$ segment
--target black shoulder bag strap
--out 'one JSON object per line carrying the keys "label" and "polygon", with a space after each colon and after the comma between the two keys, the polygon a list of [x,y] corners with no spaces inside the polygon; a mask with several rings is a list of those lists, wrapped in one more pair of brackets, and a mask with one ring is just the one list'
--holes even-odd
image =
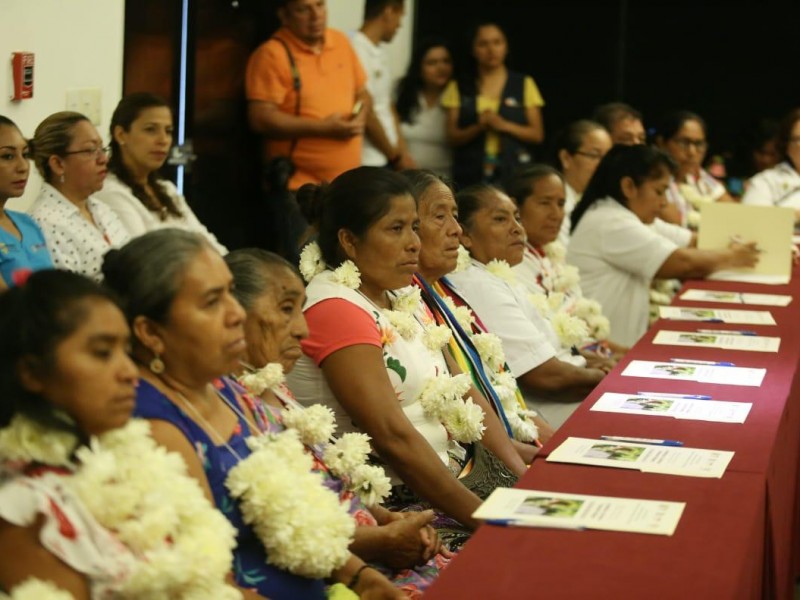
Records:
{"label": "black shoulder bag strap", "polygon": [[[289,61],[293,84],[293,88],[296,94],[295,110],[294,112],[295,116],[299,116],[300,112],[300,107],[301,97],[300,99],[301,83],[300,74],[292,53],[287,43],[282,38],[275,36],[274,39],[280,43],[284,47]],[[298,142],[298,138],[294,137],[291,143],[288,156],[291,159]]]}

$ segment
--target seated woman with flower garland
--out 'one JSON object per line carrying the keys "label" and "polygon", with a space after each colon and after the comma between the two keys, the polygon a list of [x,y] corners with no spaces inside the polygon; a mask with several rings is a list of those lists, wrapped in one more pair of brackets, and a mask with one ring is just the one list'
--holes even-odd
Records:
{"label": "seated woman with flower garland", "polygon": [[234,600],[243,596],[226,582],[232,567],[233,528],[210,504],[195,480],[187,476],[180,456],[159,449],[149,435],[148,423],[129,419],[134,406],[138,371],[128,355],[131,334],[121,310],[106,290],[78,274],[49,270],[35,273],[17,287],[0,295],[0,458],[0,585],[12,598],[46,600],[87,600],[91,598],[166,598],[201,597]]}
{"label": "seated woman with flower garland", "polygon": [[477,524],[471,515],[494,487],[512,485],[526,468],[485,398],[472,387],[469,375],[463,374],[442,350],[452,335],[446,327],[438,326],[410,285],[418,264],[419,246],[416,205],[407,182],[399,174],[378,168],[362,167],[342,174],[328,186],[303,186],[298,196],[309,223],[319,223],[319,243],[304,248],[300,269],[308,282],[305,312],[311,336],[302,343],[304,353],[288,380],[300,403],[322,401],[334,410],[340,430],[368,433],[377,457],[386,464],[394,487],[387,506],[403,509],[435,506],[439,511],[435,525],[444,541],[454,547],[463,543]]}
{"label": "seated woman with flower garland", "polygon": [[325,486],[322,477],[313,471],[313,457],[305,451],[297,430],[292,429],[277,433],[270,427],[272,411],[225,375],[239,370],[246,348],[244,329],[245,313],[232,294],[233,279],[223,259],[202,235],[171,228],[147,233],[106,256],[103,267],[105,283],[121,297],[134,334],[132,354],[140,366],[141,379],[137,391],[135,414],[150,421],[154,438],[160,445],[181,455],[190,473],[235,529],[234,576],[240,587],[256,589],[250,596],[282,600],[326,598],[326,581],[346,583],[361,597],[396,599],[404,597],[385,577],[349,552],[356,523],[337,495]]}
{"label": "seated woman with flower garland", "polygon": [[[576,266],[566,264],[566,247],[558,241],[565,220],[566,186],[563,177],[556,169],[544,164],[536,164],[522,169],[506,182],[505,189],[518,208],[521,222],[526,234],[525,247],[522,261],[513,267],[514,273],[530,294],[530,298],[540,312],[559,330],[564,330],[571,318],[578,319],[579,323],[572,322],[572,326],[583,335],[576,345],[580,348],[622,356],[629,348],[609,341],[610,326],[598,302],[583,297],[580,287],[580,275]],[[585,325],[585,333],[580,325]]]}
{"label": "seated woman with flower garland", "polygon": [[447,326],[452,332],[447,349],[462,371],[471,375],[475,386],[491,404],[521,457],[526,463],[530,463],[543,442],[547,441],[553,432],[547,423],[527,408],[514,378],[505,360],[499,340],[487,330],[463,298],[455,294],[446,275],[456,270],[460,260],[469,260],[468,255],[460,244],[461,227],[458,222],[458,211],[453,191],[448,182],[432,171],[422,170],[412,170],[401,173],[409,182],[415,198],[420,222],[418,232],[421,244],[418,270],[414,277],[414,285],[419,288],[423,302],[439,324]]}
{"label": "seated woman with flower garland", "polygon": [[305,288],[297,269],[280,256],[260,249],[243,249],[229,254],[224,258],[234,278],[234,295],[246,311],[244,330],[247,343],[246,372],[238,377],[239,382],[265,402],[271,430],[278,433],[287,428],[296,429],[328,487],[339,494],[342,501],[349,504],[357,525],[351,551],[388,577],[410,598],[419,598],[447,563],[449,552],[442,547],[436,531],[430,524],[434,516],[433,511],[396,513],[387,510],[378,503],[390,492],[390,483],[382,468],[366,464],[370,440],[365,434],[349,433],[328,445],[336,426],[331,409],[318,405],[305,408],[297,402],[284,382],[284,373],[290,373],[302,355],[301,342],[309,335],[302,309],[305,298]]}
{"label": "seated woman with flower garland", "polygon": [[587,334],[585,325],[576,319],[557,319],[551,324],[540,313],[527,290],[518,280],[511,266],[521,263],[525,247],[524,231],[520,223],[517,208],[508,196],[493,186],[479,184],[457,193],[458,212],[462,230],[461,241],[472,257],[467,267],[448,276],[453,291],[465,299],[490,331],[499,337],[511,370],[526,395],[526,402],[554,427],[559,427],[577,407],[586,395],[604,376],[613,365],[598,353],[580,352],[571,348]]}

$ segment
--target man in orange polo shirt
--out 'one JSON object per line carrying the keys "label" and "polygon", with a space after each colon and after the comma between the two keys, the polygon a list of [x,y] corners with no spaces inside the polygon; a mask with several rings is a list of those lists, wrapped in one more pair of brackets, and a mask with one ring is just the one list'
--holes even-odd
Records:
{"label": "man in orange polo shirt", "polygon": [[[366,114],[370,110],[365,73],[348,39],[343,33],[327,27],[327,11],[325,0],[278,0],[278,16],[283,26],[266,42],[256,49],[249,59],[246,74],[246,96],[248,100],[248,117],[252,129],[265,136],[265,159],[290,155],[296,170],[289,182],[289,190],[295,190],[305,183],[318,183],[331,180],[341,173],[360,165],[363,134]],[[300,83],[299,110],[291,64],[285,48],[279,39],[287,45],[295,62]]]}

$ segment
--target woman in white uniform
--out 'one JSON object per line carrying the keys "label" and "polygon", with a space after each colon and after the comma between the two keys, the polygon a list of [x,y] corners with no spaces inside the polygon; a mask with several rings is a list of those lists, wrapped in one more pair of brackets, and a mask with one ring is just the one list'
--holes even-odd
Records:
{"label": "woman in white uniform", "polygon": [[572,216],[573,228],[567,255],[568,262],[578,267],[581,274],[581,285],[584,295],[599,302],[611,325],[610,338],[621,344],[631,347],[645,332],[648,325],[649,288],[653,278],[702,278],[714,271],[726,268],[754,266],[759,258],[755,243],[732,242],[728,248],[717,250],[700,250],[694,247],[682,248],[650,226],[666,205],[666,191],[669,185],[673,163],[667,155],[658,149],[640,145],[636,146],[615,146],[604,158]]}
{"label": "woman in white uniform", "polygon": [[795,210],[796,222],[800,220],[800,159],[800,107],[790,112],[782,121],[778,132],[777,147],[784,160],[776,166],[762,172],[752,178],[748,188],[742,199],[742,204],[791,207]]}

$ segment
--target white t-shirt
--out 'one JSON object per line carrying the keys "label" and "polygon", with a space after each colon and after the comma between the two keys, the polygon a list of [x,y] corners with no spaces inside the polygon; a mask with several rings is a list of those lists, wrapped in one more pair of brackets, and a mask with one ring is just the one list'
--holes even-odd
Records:
{"label": "white t-shirt", "polygon": [[611,327],[610,340],[631,347],[648,330],[649,290],[653,278],[666,259],[680,246],[651,227],[643,223],[635,214],[613,199],[607,198],[598,201],[585,213],[573,233],[567,253],[567,261],[579,268],[581,275],[581,287],[585,296],[596,300],[601,304],[603,314],[609,318]]}
{"label": "white t-shirt", "polygon": [[42,230],[55,267],[75,272],[97,280],[101,280],[101,268],[104,255],[110,248],[124,245],[130,237],[114,211],[91,196],[87,201],[87,207],[94,221],[94,225],[82,216],[77,206],[71,202],[52,186],[45,182],[39,195],[30,209],[30,214]]}
{"label": "white t-shirt", "polygon": [[514,376],[518,378],[559,354],[557,337],[554,345],[553,341],[548,335],[548,323],[539,314],[527,299],[527,292],[522,285],[515,286],[486,270],[485,266],[473,260],[471,266],[464,271],[453,273],[447,276],[454,290],[463,297],[490,333],[497,335],[501,340],[507,363]]}
{"label": "white t-shirt", "polygon": [[[355,51],[367,75],[367,89],[372,98],[372,110],[380,123],[390,143],[396,147],[398,140],[398,134],[392,110],[392,94],[393,80],[389,62],[383,44],[375,45],[366,35],[358,31],[353,34],[352,43]],[[388,158],[371,143],[367,136],[364,136],[362,151],[362,165],[373,166],[385,166]]]}
{"label": "white t-shirt", "polygon": [[432,170],[436,173],[447,177],[451,176],[452,160],[452,151],[446,140],[446,110],[439,104],[428,106],[424,97],[420,94],[418,98],[419,108],[411,114],[412,123],[400,122],[400,128],[410,154],[419,168]]}
{"label": "white t-shirt", "polygon": [[106,179],[102,190],[93,196],[104,203],[116,213],[131,238],[137,237],[151,231],[163,228],[175,228],[202,234],[214,248],[223,255],[227,254],[227,250],[216,238],[198,219],[191,209],[183,196],[178,193],[177,189],[172,182],[166,180],[162,182],[168,194],[181,214],[180,217],[169,214],[163,222],[156,213],[150,210],[134,195],[129,187],[121,182],[115,175],[109,174]]}
{"label": "white t-shirt", "polygon": [[742,204],[769,206],[780,206],[794,208],[800,208],[800,174],[787,162],[783,162],[750,178],[748,187],[742,199]]}

